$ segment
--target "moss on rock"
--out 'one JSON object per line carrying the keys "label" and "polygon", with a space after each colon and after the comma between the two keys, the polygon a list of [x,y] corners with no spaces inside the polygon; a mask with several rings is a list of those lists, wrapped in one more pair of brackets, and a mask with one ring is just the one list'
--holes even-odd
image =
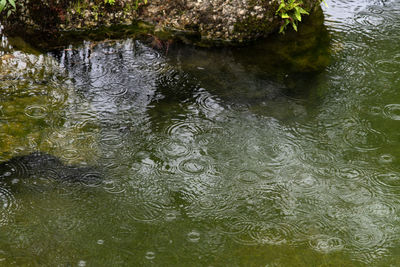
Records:
{"label": "moss on rock", "polygon": [[[155,34],[166,33],[173,34],[188,42],[193,42],[199,45],[232,44],[250,41],[266,36],[280,28],[282,21],[275,13],[279,5],[279,0],[268,1],[264,0],[206,0],[202,1],[188,0],[177,0],[173,1],[157,0],[140,1],[132,0],[117,0],[114,5],[107,4],[102,0],[49,0],[39,1],[21,0],[16,13],[9,19],[3,20],[10,32],[23,30],[25,34],[33,36],[40,32],[45,40],[64,38],[70,31],[79,35],[83,32],[94,31],[117,25],[137,25],[137,21],[143,21],[153,26],[148,28],[148,33]],[[321,2],[318,0],[303,0],[303,8],[310,12]]]}

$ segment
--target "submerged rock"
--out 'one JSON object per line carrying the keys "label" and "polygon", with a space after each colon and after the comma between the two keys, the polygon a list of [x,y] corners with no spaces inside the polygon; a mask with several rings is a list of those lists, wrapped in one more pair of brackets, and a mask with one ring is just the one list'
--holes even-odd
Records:
{"label": "submerged rock", "polygon": [[66,165],[58,158],[49,154],[38,152],[34,152],[30,154],[14,157],[7,161],[0,163],[0,180],[11,179],[13,183],[21,179],[31,178],[42,179],[51,179],[70,182],[80,182],[91,185],[100,183],[102,179],[101,173],[93,167],[84,167],[80,166]]}

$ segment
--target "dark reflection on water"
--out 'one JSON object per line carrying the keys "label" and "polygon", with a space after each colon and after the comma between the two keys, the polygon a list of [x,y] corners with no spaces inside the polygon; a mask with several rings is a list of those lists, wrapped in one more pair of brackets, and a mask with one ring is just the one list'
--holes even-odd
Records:
{"label": "dark reflection on water", "polygon": [[[131,40],[88,43],[46,55],[18,51],[8,46],[14,41],[4,38],[0,72],[0,157],[3,162],[14,156],[39,150],[56,155],[65,166],[101,166],[105,172],[102,183],[95,186],[80,183],[58,184],[45,177],[25,184],[16,191],[2,180],[0,189],[0,259],[7,265],[53,265],[108,266],[156,265],[313,266],[328,264],[340,266],[376,265],[396,265],[398,261],[400,158],[398,123],[400,114],[398,68],[400,61],[398,36],[400,7],[396,1],[366,1],[328,1],[329,8],[325,10],[328,33],[322,28],[314,38],[312,32],[302,31],[305,38],[296,41],[289,35],[279,42],[255,44],[247,48],[215,49],[208,50],[182,46],[171,47],[167,54],[139,41]],[[27,168],[23,164],[4,175],[10,182]],[[329,64],[326,69],[313,67]]]}

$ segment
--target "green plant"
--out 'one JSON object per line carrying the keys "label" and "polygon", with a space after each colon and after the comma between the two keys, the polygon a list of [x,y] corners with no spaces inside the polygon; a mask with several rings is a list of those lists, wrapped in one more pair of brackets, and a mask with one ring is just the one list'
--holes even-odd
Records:
{"label": "green plant", "polygon": [[294,30],[297,31],[297,27],[298,23],[302,20],[302,15],[304,14],[309,15],[309,13],[301,7],[303,1],[299,0],[281,0],[281,2],[276,12],[276,15],[278,15],[283,19],[282,23],[279,33],[283,33],[288,25],[291,24]]}
{"label": "green plant", "polygon": [[136,0],[136,4],[135,8],[137,9],[139,4],[139,2],[144,2],[142,3],[147,4],[147,0]]}
{"label": "green plant", "polygon": [[[15,11],[16,9],[16,7],[15,0],[0,0],[0,12],[1,12],[7,8],[8,9],[7,16],[8,18],[11,14],[11,13]],[[13,8],[9,8],[10,5]]]}
{"label": "green plant", "polygon": [[[148,0],[135,0],[135,8],[137,9],[140,2],[144,2],[142,3],[147,4]],[[114,5],[116,0],[104,0],[104,3],[107,4]]]}
{"label": "green plant", "polygon": [[321,4],[323,2],[327,8],[328,6],[328,5],[325,0],[319,0],[319,4]]}

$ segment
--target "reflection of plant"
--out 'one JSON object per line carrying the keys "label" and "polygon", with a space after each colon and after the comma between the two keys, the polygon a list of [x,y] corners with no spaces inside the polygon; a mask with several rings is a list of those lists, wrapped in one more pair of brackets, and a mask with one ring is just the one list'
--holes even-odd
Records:
{"label": "reflection of plant", "polygon": [[279,15],[283,20],[282,25],[279,32],[281,33],[285,31],[287,25],[291,24],[294,30],[297,31],[297,27],[298,23],[302,20],[302,15],[304,14],[309,15],[309,13],[301,7],[303,1],[299,0],[281,0],[281,2],[276,12],[276,15]]}
{"label": "reflection of plant", "polygon": [[0,0],[0,12],[2,12],[5,8],[9,8],[10,5],[12,8],[13,9],[9,9],[7,13],[7,17],[11,15],[10,14],[16,10],[15,0]]}

